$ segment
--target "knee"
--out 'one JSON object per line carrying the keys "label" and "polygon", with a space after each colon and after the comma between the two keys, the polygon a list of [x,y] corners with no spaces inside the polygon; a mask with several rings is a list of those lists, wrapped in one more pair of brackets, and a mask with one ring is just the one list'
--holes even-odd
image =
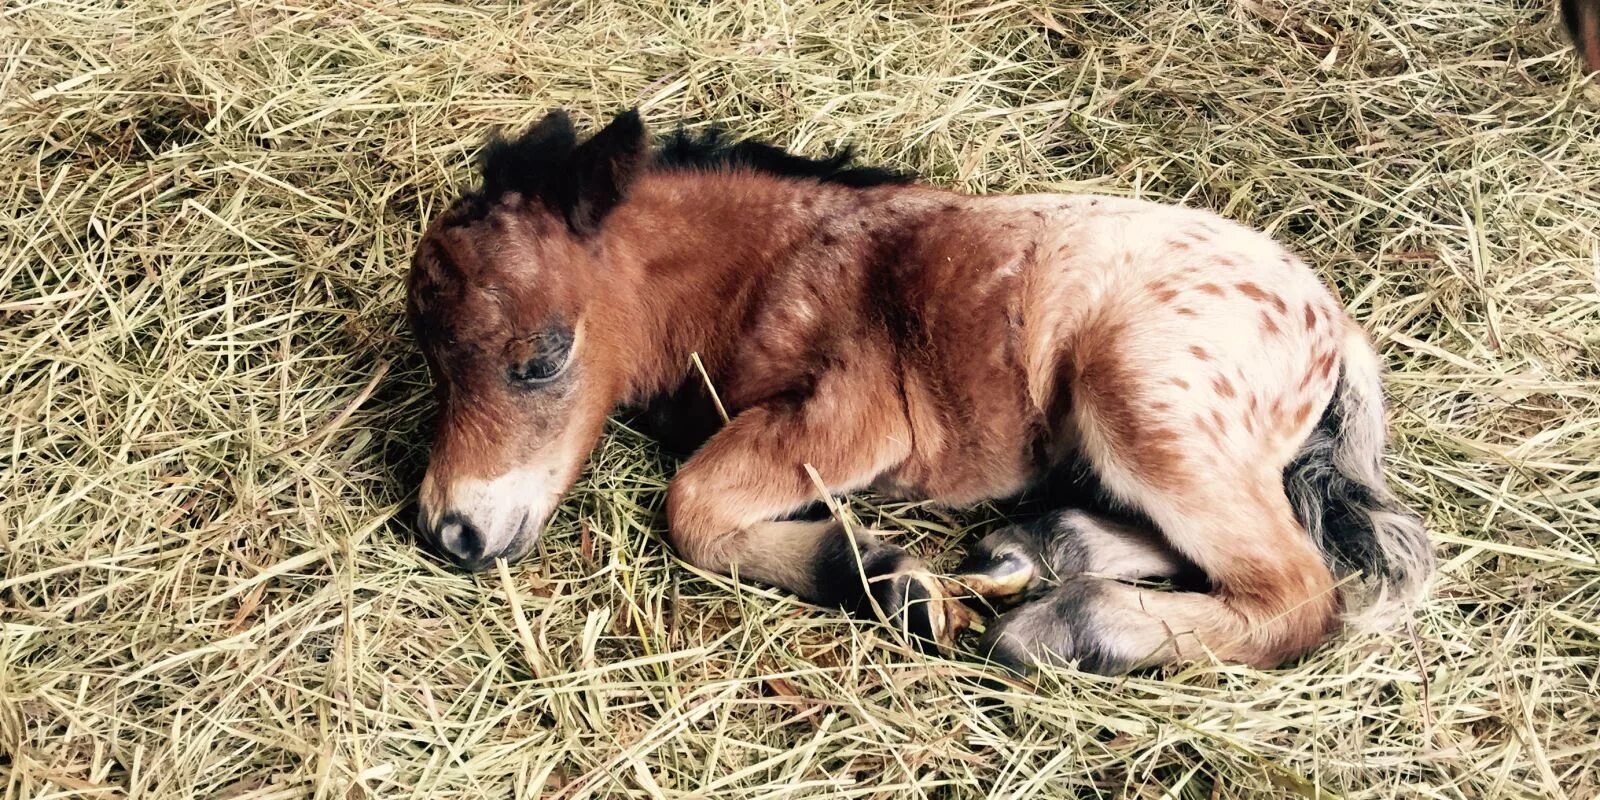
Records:
{"label": "knee", "polygon": [[675,538],[682,527],[692,524],[693,517],[697,514],[703,492],[692,475],[680,473],[669,483],[666,502],[666,512],[669,528],[669,539]]}
{"label": "knee", "polygon": [[731,565],[723,547],[726,531],[719,530],[715,508],[708,502],[703,486],[690,475],[681,475],[669,484],[667,497],[668,543],[682,559],[699,568],[725,574]]}

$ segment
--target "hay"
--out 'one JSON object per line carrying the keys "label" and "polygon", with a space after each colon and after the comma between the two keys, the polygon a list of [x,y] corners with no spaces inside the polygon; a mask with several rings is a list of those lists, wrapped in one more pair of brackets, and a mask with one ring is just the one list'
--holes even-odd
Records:
{"label": "hay", "polygon": [[[1600,86],[1580,79],[1548,2],[1312,0],[926,4],[864,2],[503,4],[60,0],[0,7],[0,782],[8,797],[735,797],[1594,797],[1600,790],[1600,430]],[[868,157],[973,191],[1092,190],[1204,205],[1275,233],[1309,256],[1374,333],[1393,370],[1394,480],[1436,530],[1445,569],[1411,634],[1341,641],[1295,667],[1263,673],[1215,665],[1123,681],[1054,673],[1035,691],[975,682],[972,666],[908,654],[885,631],[692,571],[663,551],[658,511],[670,464],[639,436],[615,426],[543,544],[543,561],[463,578],[416,551],[407,528],[424,451],[428,380],[400,322],[401,277],[420,225],[467,181],[469,160],[491,127],[523,125],[558,104],[586,120],[635,102],[655,121],[716,121],[812,152],[851,140]],[[946,559],[957,531],[993,524],[991,510],[956,516],[855,500],[856,515]]]}

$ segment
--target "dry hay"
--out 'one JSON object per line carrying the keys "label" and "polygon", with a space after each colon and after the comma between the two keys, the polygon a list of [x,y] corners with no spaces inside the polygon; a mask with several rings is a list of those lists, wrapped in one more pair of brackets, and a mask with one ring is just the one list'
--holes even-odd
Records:
{"label": "dry hay", "polygon": [[[1590,798],[1600,791],[1600,567],[1600,324],[1600,85],[1583,80],[1544,0],[1241,0],[928,3],[434,3],[14,0],[0,13],[0,783],[8,797],[330,797],[875,796]],[[428,382],[400,321],[401,277],[420,224],[469,180],[468,164],[491,127],[523,125],[559,104],[586,120],[636,102],[659,124],[718,122],[813,153],[851,140],[866,156],[966,190],[1098,190],[1205,206],[1274,232],[1308,255],[1373,332],[1393,370],[1394,480],[1436,530],[1445,565],[1434,597],[1409,633],[1339,642],[1299,665],[1266,673],[1214,665],[1119,681],[1058,672],[1035,691],[975,683],[973,666],[910,655],[883,630],[692,571],[663,550],[658,510],[670,464],[634,433],[614,427],[532,564],[465,578],[417,552],[407,527],[424,454]],[[855,513],[925,552],[954,556],[953,534],[996,518],[855,501]]]}

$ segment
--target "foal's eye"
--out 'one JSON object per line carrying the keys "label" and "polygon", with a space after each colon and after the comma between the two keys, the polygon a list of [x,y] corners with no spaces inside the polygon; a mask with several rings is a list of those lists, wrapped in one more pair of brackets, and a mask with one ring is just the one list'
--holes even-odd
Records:
{"label": "foal's eye", "polygon": [[573,348],[573,335],[571,331],[563,328],[551,328],[513,344],[515,356],[509,370],[509,377],[512,382],[527,385],[537,385],[550,382],[561,375],[570,364]]}

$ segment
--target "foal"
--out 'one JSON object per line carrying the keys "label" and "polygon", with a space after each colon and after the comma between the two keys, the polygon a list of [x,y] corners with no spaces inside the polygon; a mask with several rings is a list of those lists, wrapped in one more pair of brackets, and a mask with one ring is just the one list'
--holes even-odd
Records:
{"label": "foal", "polygon": [[[527,555],[617,406],[634,407],[665,442],[690,452],[666,498],[670,541],[682,558],[702,568],[783,588],[814,602],[891,617],[921,638],[948,644],[967,618],[962,592],[1019,605],[990,626],[979,646],[992,658],[1019,668],[1050,659],[1105,673],[1205,656],[1269,667],[1313,648],[1347,610],[1396,610],[1419,595],[1434,562],[1422,525],[1387,490],[1381,471],[1384,419],[1377,360],[1367,341],[1305,264],[1268,238],[1206,212],[1099,196],[971,196],[912,183],[889,172],[849,167],[845,155],[815,162],[763,145],[681,135],[653,153],[637,113],[624,113],[581,145],[567,116],[553,113],[516,140],[490,143],[481,184],[432,222],[421,240],[409,279],[409,315],[436,382],[441,419],[419,498],[424,535],[469,570]],[[1127,516],[1116,521],[1067,510],[980,541],[963,576],[934,577],[919,560],[871,532],[797,516],[819,497],[808,466],[834,495],[865,489],[956,506],[1015,495],[1073,463],[1088,471]],[[1203,591],[1158,591],[1127,580],[1203,573]],[[717,396],[691,365],[697,354]]]}

